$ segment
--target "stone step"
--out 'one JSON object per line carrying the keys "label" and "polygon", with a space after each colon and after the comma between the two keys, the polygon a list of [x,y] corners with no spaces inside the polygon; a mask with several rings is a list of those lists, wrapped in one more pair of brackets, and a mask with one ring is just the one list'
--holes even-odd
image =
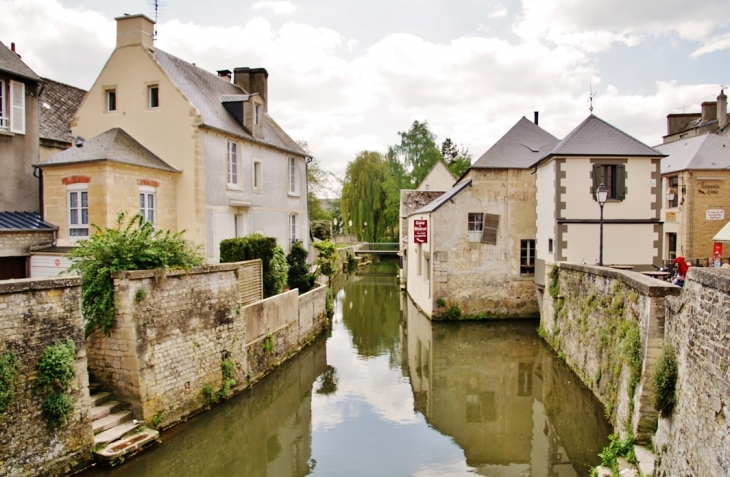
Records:
{"label": "stone step", "polygon": [[111,414],[115,411],[120,410],[124,405],[124,403],[117,401],[109,401],[93,407],[90,412],[90,416],[92,420],[96,420],[102,418]]}
{"label": "stone step", "polygon": [[98,392],[90,395],[91,401],[91,405],[92,407],[100,405],[108,401],[112,398],[112,394],[109,392]]}
{"label": "stone step", "polygon": [[89,383],[89,388],[90,394],[94,394],[96,391],[96,390],[100,388],[102,386],[98,383]]}
{"label": "stone step", "polygon": [[121,438],[131,431],[141,425],[133,420],[125,422],[99,433],[94,436],[94,445],[107,444]]}
{"label": "stone step", "polygon": [[114,462],[120,462],[120,458],[127,457],[138,452],[147,445],[152,445],[159,437],[159,432],[152,429],[147,429],[143,431],[126,437],[109,445],[105,448],[95,452],[96,456],[103,461],[109,462],[109,465],[114,465]]}
{"label": "stone step", "polygon": [[131,420],[132,416],[132,411],[126,410],[128,411],[123,411],[117,412],[93,421],[92,426],[94,434],[97,434],[101,432],[116,426],[124,422]]}

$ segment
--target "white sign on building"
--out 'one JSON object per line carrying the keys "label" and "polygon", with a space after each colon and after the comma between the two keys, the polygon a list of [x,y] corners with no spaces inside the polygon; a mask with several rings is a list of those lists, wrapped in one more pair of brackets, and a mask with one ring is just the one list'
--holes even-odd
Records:
{"label": "white sign on building", "polygon": [[707,210],[706,213],[706,220],[725,220],[725,214],[724,210],[720,209],[718,210]]}

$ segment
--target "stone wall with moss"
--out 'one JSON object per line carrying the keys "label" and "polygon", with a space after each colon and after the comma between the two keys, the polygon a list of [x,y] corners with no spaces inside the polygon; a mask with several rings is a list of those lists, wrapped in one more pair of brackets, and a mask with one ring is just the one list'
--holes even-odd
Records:
{"label": "stone wall with moss", "polygon": [[681,296],[667,300],[666,341],[675,350],[678,374],[674,408],[669,416],[660,418],[654,445],[657,453],[657,476],[693,475],[698,476],[725,476],[730,474],[730,271],[723,269],[691,267]]}
{"label": "stone wall with moss", "polygon": [[663,343],[665,297],[679,294],[679,287],[633,272],[627,272],[607,268],[564,263],[546,267],[547,277],[541,312],[540,334],[593,392],[604,405],[607,417],[620,435],[633,434],[638,442],[649,440],[656,426],[657,415],[651,404],[651,394],[647,371],[660,352]]}
{"label": "stone wall with moss", "polygon": [[[90,406],[83,323],[80,310],[80,278],[55,278],[0,281],[0,474],[7,476],[31,476],[61,475],[84,466],[90,459],[90,449],[94,441],[89,413]],[[66,366],[74,371],[69,388],[62,394],[68,398],[65,421],[57,425],[51,424],[44,406],[47,395],[36,386],[39,376],[38,364],[48,346],[72,341]]]}

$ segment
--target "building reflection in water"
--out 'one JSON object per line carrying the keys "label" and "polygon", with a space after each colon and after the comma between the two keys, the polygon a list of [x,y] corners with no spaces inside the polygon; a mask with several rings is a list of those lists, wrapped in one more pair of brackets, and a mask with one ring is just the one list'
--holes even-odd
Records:
{"label": "building reflection in water", "polygon": [[423,414],[430,425],[443,434],[450,436],[464,451],[468,465],[482,475],[497,476],[567,477],[589,475],[591,467],[600,463],[597,455],[608,442],[607,435],[613,431],[602,414],[602,407],[588,390],[579,383],[577,378],[542,342],[536,334],[536,322],[507,321],[446,323],[432,322],[418,311],[405,295],[400,303],[403,308],[402,335],[402,369],[409,376],[413,390],[415,411]]}

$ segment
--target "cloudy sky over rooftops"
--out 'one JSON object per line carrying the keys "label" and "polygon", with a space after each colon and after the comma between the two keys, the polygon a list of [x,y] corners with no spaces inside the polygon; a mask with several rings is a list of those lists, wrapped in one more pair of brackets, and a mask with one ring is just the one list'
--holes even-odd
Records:
{"label": "cloudy sky over rooftops", "polygon": [[[540,126],[561,139],[588,115],[589,83],[594,83],[594,114],[652,146],[661,142],[668,113],[699,112],[701,101],[714,101],[722,85],[730,82],[730,1],[706,0],[690,3],[677,0],[387,0],[352,1],[332,0],[266,1],[216,0],[200,1],[164,0],[159,20],[157,47],[211,71],[242,66],[265,67],[269,73],[269,112],[293,138],[306,140],[325,168],[339,171],[362,150],[382,150],[398,142],[397,132],[407,130],[413,120],[428,120],[439,142],[447,137],[470,148],[475,160],[524,115],[532,120],[533,111],[540,111]],[[13,41],[26,63],[39,75],[89,89],[115,46],[115,15],[142,13],[154,18],[150,0],[0,0],[0,38],[8,47]]]}

